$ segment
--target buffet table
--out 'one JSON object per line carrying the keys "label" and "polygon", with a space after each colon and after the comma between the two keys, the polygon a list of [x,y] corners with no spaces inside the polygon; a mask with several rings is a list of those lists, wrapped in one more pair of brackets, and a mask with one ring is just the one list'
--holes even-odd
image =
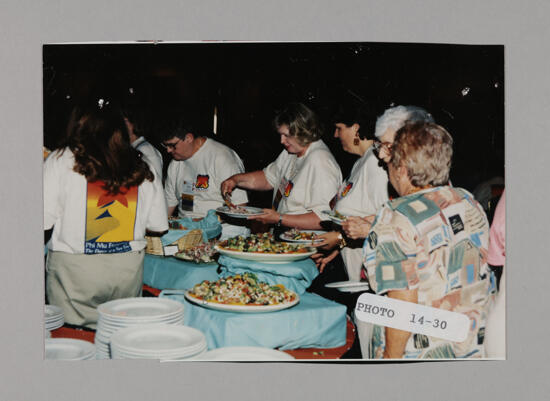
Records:
{"label": "buffet table", "polygon": [[205,334],[209,349],[233,346],[247,346],[264,347],[283,350],[302,348],[333,348],[345,345],[346,341],[346,307],[311,293],[303,293],[298,304],[287,309],[272,312],[260,313],[247,313],[213,310],[187,301],[182,294],[167,295],[163,292],[160,296],[176,300],[184,303],[184,324],[197,329]]}
{"label": "buffet table", "polygon": [[[181,260],[174,257],[157,256],[146,254],[144,261],[144,278],[143,295],[171,298],[185,304],[184,324],[204,332],[210,350],[222,347],[237,346],[252,346],[279,349],[299,359],[339,359],[351,348],[355,338],[355,327],[346,314],[346,307],[305,290],[318,273],[314,263],[309,259],[284,263],[270,264],[253,261],[245,261],[223,256],[219,258],[220,263],[198,264]],[[299,303],[287,309],[270,312],[254,313],[245,313],[223,310],[213,310],[187,301],[180,290],[191,289],[194,285],[206,280],[213,282],[228,275],[241,274],[249,270],[271,285],[282,283],[301,297]],[[53,338],[62,337],[82,339],[93,342],[95,337],[95,331],[70,325],[66,325],[51,332]]]}
{"label": "buffet table", "polygon": [[207,264],[197,264],[192,262],[188,262],[172,257],[157,256],[146,254],[144,260],[144,273],[143,280],[144,284],[150,287],[161,290],[168,289],[186,289],[191,288],[196,284],[206,280],[214,281],[218,279],[218,275],[217,271],[219,267],[217,263]]}

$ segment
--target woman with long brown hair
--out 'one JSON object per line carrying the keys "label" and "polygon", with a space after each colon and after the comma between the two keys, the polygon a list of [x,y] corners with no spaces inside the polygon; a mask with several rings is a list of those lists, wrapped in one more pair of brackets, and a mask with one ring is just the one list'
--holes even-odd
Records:
{"label": "woman with long brown hair", "polygon": [[46,266],[46,292],[49,303],[61,307],[67,323],[95,328],[97,317],[96,307],[103,302],[119,298],[139,296],[141,292],[146,229],[163,232],[168,229],[166,208],[161,181],[142,159],[140,153],[131,147],[126,126],[118,107],[101,102],[91,107],[75,108],[72,112],[67,131],[67,135],[60,147],[49,155],[44,165],[44,230],[53,229]]}

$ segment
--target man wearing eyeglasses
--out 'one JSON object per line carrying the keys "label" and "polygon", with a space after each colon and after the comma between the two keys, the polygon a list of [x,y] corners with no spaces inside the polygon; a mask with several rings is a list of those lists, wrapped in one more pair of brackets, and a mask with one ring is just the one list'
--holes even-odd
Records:
{"label": "man wearing eyeglasses", "polygon": [[[237,153],[228,147],[210,138],[195,135],[195,128],[178,116],[164,132],[161,143],[173,160],[169,163],[165,184],[165,193],[168,209],[168,215],[171,216],[177,208],[179,217],[201,218],[205,216],[209,210],[225,205],[220,189],[221,182],[233,175],[245,172],[244,165]],[[222,234],[221,239],[236,235],[249,235],[249,230],[245,227],[222,224]],[[233,192],[231,202],[237,205],[244,205],[249,201],[245,190],[237,190]]]}

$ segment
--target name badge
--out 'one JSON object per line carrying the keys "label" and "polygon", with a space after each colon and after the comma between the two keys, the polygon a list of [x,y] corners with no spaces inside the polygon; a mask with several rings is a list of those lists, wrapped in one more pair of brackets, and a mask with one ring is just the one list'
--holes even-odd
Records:
{"label": "name badge", "polygon": [[181,206],[184,211],[193,211],[194,201],[194,196],[193,192],[194,188],[193,183],[191,182],[184,181],[183,186],[183,190],[181,194]]}

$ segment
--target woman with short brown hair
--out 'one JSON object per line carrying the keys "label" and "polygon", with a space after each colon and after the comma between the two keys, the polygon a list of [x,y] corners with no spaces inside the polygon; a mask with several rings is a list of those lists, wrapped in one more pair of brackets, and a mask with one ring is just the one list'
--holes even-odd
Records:
{"label": "woman with short brown hair", "polygon": [[470,320],[467,339],[459,343],[388,327],[374,326],[371,339],[367,340],[364,334],[369,332],[367,323],[359,322],[358,327],[364,357],[377,358],[477,358],[484,357],[483,334],[488,312],[496,290],[494,277],[487,264],[489,225],[484,211],[468,191],[447,185],[452,157],[452,137],[444,128],[432,123],[405,124],[398,132],[393,143],[390,163],[388,164],[390,181],[400,196],[384,205],[378,212],[364,245],[364,264],[370,286],[376,294],[405,301],[465,314]]}

